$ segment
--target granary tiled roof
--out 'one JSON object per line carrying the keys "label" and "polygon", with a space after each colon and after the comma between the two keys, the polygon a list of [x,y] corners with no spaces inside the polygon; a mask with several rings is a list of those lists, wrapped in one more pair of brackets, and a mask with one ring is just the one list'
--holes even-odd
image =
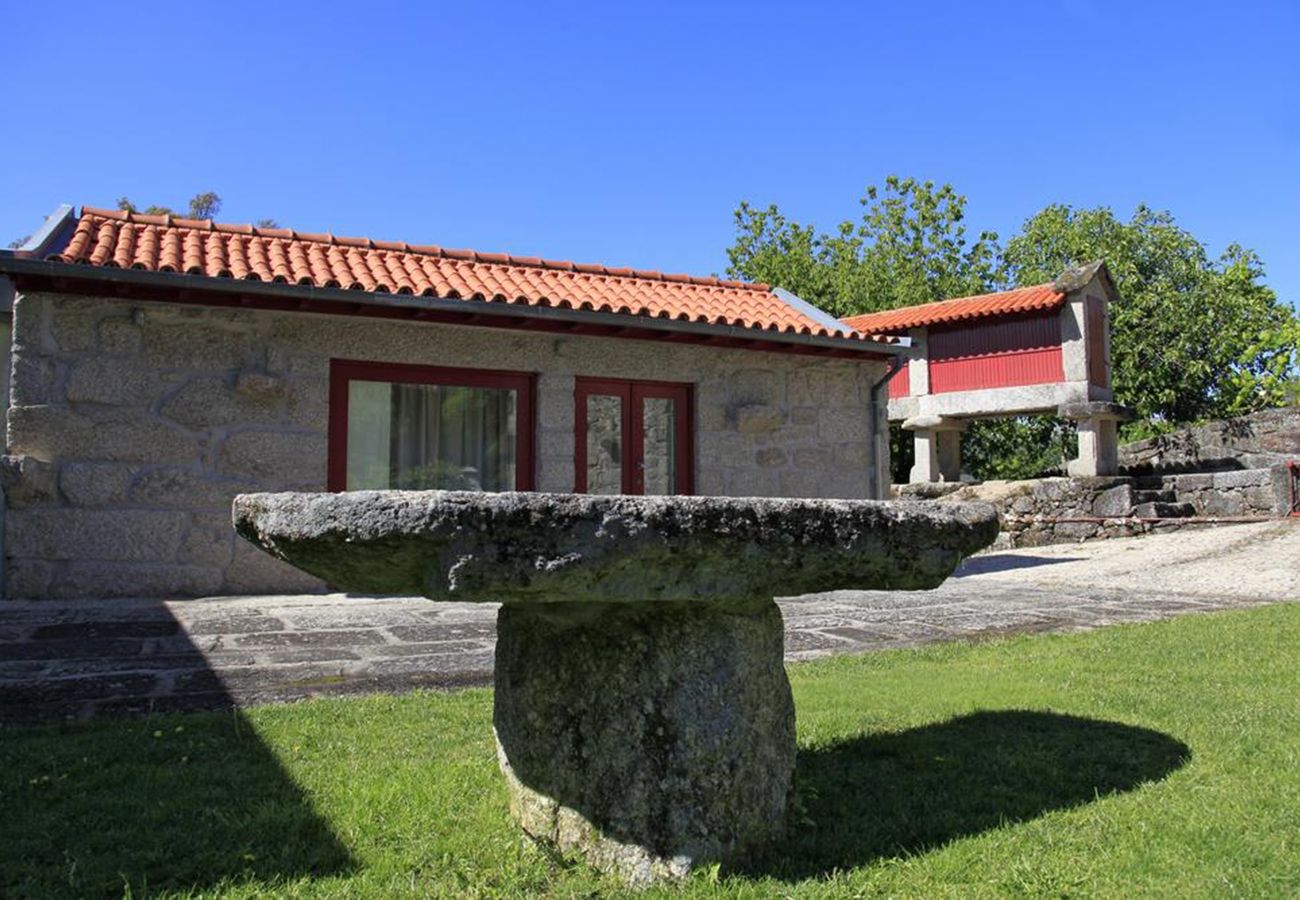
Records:
{"label": "granary tiled roof", "polygon": [[881,334],[898,333],[911,328],[1054,308],[1060,306],[1066,296],[1054,282],[995,293],[959,298],[843,318],[844,324],[861,332]]}
{"label": "granary tiled roof", "polygon": [[85,207],[65,245],[44,257],[56,262],[305,286],[602,312],[851,340],[880,340],[854,330],[832,328],[780,297],[767,285],[472,251],[275,229]]}

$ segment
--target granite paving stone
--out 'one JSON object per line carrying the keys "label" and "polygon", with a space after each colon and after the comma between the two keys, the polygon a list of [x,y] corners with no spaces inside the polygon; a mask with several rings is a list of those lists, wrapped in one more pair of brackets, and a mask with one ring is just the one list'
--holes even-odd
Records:
{"label": "granite paving stone", "polygon": [[282,631],[289,627],[280,619],[266,615],[254,614],[240,614],[227,616],[213,615],[196,619],[186,624],[186,632],[190,634],[228,634]]}
{"label": "granite paving stone", "polygon": [[385,638],[378,629],[369,629],[289,631],[269,632],[240,635],[235,640],[235,645],[242,648],[257,648],[262,647],[273,648],[302,646],[325,647],[351,647],[385,643]]}
{"label": "granite paving stone", "polygon": [[[274,666],[299,663],[322,663],[361,659],[362,655],[358,650],[343,646],[338,647],[306,647],[265,651],[259,653],[256,659],[259,666]],[[367,654],[371,645],[367,645]]]}

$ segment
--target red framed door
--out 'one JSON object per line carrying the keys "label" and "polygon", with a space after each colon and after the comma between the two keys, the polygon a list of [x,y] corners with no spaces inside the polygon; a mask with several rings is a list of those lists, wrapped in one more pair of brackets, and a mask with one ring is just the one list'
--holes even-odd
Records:
{"label": "red framed door", "polygon": [[575,490],[580,493],[693,494],[692,386],[685,384],[585,378],[577,378],[575,386]]}

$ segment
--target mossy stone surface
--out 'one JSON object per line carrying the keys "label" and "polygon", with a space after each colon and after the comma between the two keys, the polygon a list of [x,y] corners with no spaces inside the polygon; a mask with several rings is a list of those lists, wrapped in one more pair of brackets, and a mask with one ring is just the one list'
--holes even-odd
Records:
{"label": "mossy stone surface", "polygon": [[530,836],[638,884],[684,875],[700,861],[732,861],[781,836],[795,761],[795,713],[782,659],[783,629],[779,608],[770,600],[738,604],[664,603],[635,605],[617,604],[505,605],[499,611],[494,713],[500,763],[508,783],[512,814]]}
{"label": "mossy stone surface", "polygon": [[602,496],[568,494],[374,491],[331,494],[249,494],[235,498],[234,521],[239,534],[268,552],[344,590],[378,594],[419,595],[438,600],[516,603],[701,601],[722,602],[846,589],[926,589],[938,586],[964,557],[989,544],[997,534],[996,512],[984,504],[928,505],[874,501],[704,497]]}

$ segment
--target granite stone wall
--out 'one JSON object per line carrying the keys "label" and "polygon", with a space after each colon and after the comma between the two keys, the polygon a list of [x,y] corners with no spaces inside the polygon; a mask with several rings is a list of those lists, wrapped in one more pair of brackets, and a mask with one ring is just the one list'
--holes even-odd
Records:
{"label": "granite stone wall", "polygon": [[1300,406],[1264,410],[1232,419],[1215,421],[1185,428],[1171,433],[1121,446],[1119,452],[1120,471],[1133,474],[1221,469],[1249,469],[1273,466],[1291,459],[1300,460]]}
{"label": "granite stone wall", "polygon": [[320,589],[320,584],[233,537],[229,503],[237,492],[326,489],[329,361],[336,358],[537,372],[536,478],[538,490],[571,491],[574,473],[574,377],[585,376],[688,382],[695,386],[695,487],[698,494],[857,498],[870,495],[874,458],[868,414],[871,388],[885,365],[669,344],[354,318],[155,304],[84,296],[28,293],[15,303],[10,417],[3,475],[6,502],[5,559],[9,596],[22,598],[284,592]]}
{"label": "granite stone wall", "polygon": [[966,485],[908,485],[898,488],[901,498],[946,502],[979,501],[990,503],[998,510],[1001,526],[1000,547],[1023,547],[1139,534],[1200,524],[1221,517],[1270,517],[1286,515],[1289,509],[1289,476],[1284,465],[1267,468],[1157,476],[1062,477],[1017,481],[995,481]]}

